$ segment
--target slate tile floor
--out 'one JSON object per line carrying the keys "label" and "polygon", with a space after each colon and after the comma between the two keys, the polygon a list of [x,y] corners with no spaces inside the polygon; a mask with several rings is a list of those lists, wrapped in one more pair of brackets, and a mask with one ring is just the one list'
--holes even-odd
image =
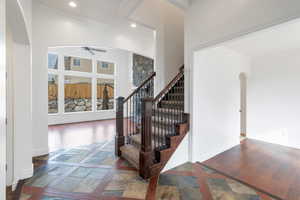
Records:
{"label": "slate tile floor", "polygon": [[[198,164],[186,163],[164,173],[159,176],[147,181],[140,178],[136,170],[125,161],[114,156],[114,141],[98,143],[69,149],[62,149],[43,157],[37,158],[34,163],[40,163],[36,167],[34,175],[31,179],[27,180],[22,189],[21,200],[92,200],[100,199],[109,200],[118,200],[122,199],[127,200],[149,199],[166,200],[272,200],[271,198],[235,181],[225,177],[212,170]],[[150,189],[151,184],[154,184],[154,190]]]}

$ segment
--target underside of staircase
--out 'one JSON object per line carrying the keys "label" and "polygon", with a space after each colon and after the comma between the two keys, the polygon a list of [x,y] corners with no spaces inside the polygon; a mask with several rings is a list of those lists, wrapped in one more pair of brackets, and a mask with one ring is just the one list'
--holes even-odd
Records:
{"label": "underside of staircase", "polygon": [[127,98],[119,97],[117,101],[116,125],[117,129],[116,142],[116,155],[121,156],[139,170],[140,176],[146,179],[158,175],[166,164],[189,130],[189,115],[184,112],[184,69],[182,66],[174,79],[154,98],[154,78],[156,74],[154,73],[148,78]]}

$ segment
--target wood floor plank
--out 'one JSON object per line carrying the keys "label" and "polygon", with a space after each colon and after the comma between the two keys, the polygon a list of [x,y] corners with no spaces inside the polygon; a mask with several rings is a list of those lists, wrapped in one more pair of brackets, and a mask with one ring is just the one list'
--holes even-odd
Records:
{"label": "wood floor plank", "polygon": [[206,161],[203,164],[238,180],[262,191],[284,200],[300,200],[300,164],[299,160],[300,156],[300,150],[298,149],[281,146],[251,139],[246,139],[241,144]]}

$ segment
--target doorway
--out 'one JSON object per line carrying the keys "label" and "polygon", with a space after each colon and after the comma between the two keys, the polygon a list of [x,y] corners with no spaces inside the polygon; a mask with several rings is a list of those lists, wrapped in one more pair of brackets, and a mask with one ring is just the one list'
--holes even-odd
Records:
{"label": "doorway", "polygon": [[245,73],[241,73],[239,77],[240,79],[240,134],[241,138],[245,138],[247,135],[247,112],[247,77]]}

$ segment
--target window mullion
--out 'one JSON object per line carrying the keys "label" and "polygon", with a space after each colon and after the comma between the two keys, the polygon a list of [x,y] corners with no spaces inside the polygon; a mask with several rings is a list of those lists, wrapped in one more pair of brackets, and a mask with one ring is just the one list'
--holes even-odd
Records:
{"label": "window mullion", "polygon": [[58,60],[59,65],[58,67],[59,73],[58,71],[59,75],[59,86],[58,86],[59,88],[58,93],[59,93],[58,97],[59,113],[62,114],[64,113],[64,104],[65,106],[64,97],[65,99],[64,94],[64,74],[62,73],[64,68],[64,56],[60,54],[59,57],[59,62]]}

